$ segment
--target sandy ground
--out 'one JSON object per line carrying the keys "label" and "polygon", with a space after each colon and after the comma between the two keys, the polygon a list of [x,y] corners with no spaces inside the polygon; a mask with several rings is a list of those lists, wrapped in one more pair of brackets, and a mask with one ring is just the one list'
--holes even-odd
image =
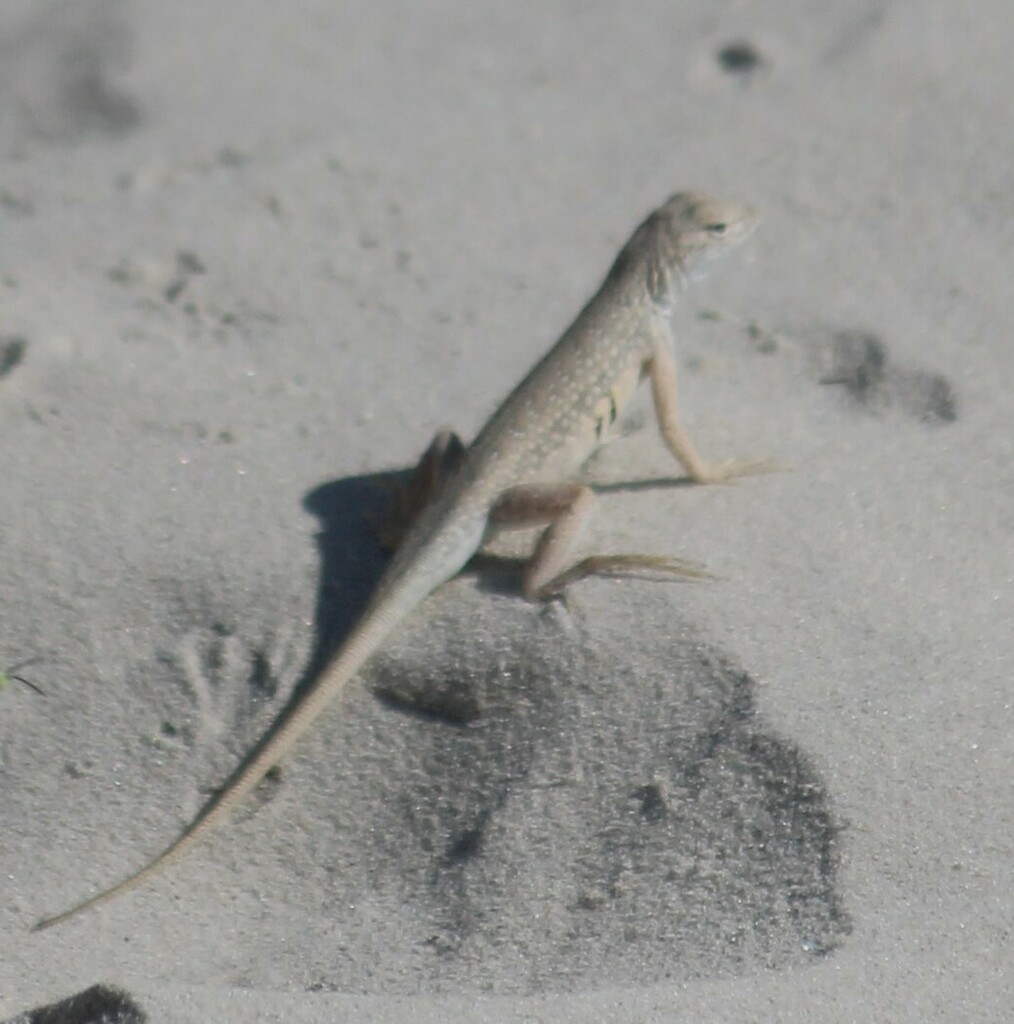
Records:
{"label": "sandy ground", "polygon": [[[0,19],[0,670],[37,659],[0,690],[0,1016],[9,1017],[105,985],[46,1019],[205,1021],[1009,1021],[1014,868],[1014,713],[1010,678],[1014,568],[1014,176],[1012,6],[931,2],[470,4],[238,3],[8,0]],[[604,488],[588,549],[660,551],[703,560],[720,579],[706,586],[592,579],[574,588],[567,607],[524,605],[508,571],[466,575],[430,599],[242,813],[163,879],[61,928],[33,935],[32,923],[115,881],[160,850],[194,814],[348,627],[384,562],[370,524],[384,510],[386,473],[407,467],[445,423],[469,435],[574,315],[644,212],[684,186],[755,204],[766,222],[679,310],[684,415],[709,456],[776,456],[794,470],[718,488],[680,488],[645,404],[587,471]]]}

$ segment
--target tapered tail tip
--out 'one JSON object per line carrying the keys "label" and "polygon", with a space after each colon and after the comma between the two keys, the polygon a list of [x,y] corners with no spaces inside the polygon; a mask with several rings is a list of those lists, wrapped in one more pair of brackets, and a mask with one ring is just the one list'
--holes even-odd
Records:
{"label": "tapered tail tip", "polygon": [[59,914],[39,920],[30,930],[33,933],[41,932],[62,923],[97,904],[104,901],[105,893],[100,896],[86,901]]}

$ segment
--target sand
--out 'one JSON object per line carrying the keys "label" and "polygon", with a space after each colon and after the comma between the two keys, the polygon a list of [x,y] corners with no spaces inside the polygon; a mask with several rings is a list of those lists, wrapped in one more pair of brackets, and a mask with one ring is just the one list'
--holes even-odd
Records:
{"label": "sand", "polygon": [[[1014,999],[1009,962],[1014,909],[1014,628],[1014,345],[1011,9],[1007,3],[847,3],[433,4],[338,5],[320,0],[231,4],[21,0],[0,11],[0,667],[31,679],[43,695],[11,679],[0,692],[0,1017],[66,1001],[47,1019],[205,1021],[1005,1021]],[[683,415],[706,456],[774,456],[792,469],[722,488],[681,487],[644,402],[586,472],[603,491],[587,550],[646,550],[699,559],[719,578],[707,585],[589,579],[562,605],[526,606],[508,569],[468,573],[432,597],[234,820],[161,880],[60,928],[34,935],[30,925],[131,872],[175,837],[348,628],[384,563],[373,530],[392,482],[446,423],[468,436],[569,322],[638,220],[672,191],[690,186],[753,204],[765,218],[755,238],[691,292],[678,314]]]}

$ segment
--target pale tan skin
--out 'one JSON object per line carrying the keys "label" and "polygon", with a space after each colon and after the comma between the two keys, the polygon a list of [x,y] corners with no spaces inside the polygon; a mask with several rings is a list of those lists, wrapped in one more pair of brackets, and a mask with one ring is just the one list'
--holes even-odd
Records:
{"label": "pale tan skin", "polygon": [[680,560],[626,554],[588,559],[567,568],[568,553],[595,500],[589,486],[567,482],[595,450],[644,377],[648,376],[662,438],[693,481],[707,484],[767,468],[763,463],[711,466],[703,461],[679,421],[676,400],[676,371],[670,311],[688,277],[750,236],[759,220],[751,210],[697,193],[676,194],[641,224],[617,258],[604,283],[553,348],[516,387],[466,450],[452,434],[440,434],[424,457],[410,487],[421,506],[353,631],[297,704],[278,720],[258,746],[182,835],[152,862],[120,883],[61,914],[39,921],[34,930],[47,928],[131,890],[177,860],[229,814],[289,750],[397,626],[434,590],[457,574],[490,537],[501,529],[547,525],[523,574],[524,595],[537,600],[590,573],[651,569],[694,577],[707,574]]}

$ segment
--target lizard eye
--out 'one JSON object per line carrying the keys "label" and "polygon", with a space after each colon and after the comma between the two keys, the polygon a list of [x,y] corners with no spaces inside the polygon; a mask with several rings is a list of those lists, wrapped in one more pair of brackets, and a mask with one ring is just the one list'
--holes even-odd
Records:
{"label": "lizard eye", "polygon": [[712,223],[705,226],[705,230],[711,234],[720,235],[724,234],[727,229],[727,224],[720,222]]}

